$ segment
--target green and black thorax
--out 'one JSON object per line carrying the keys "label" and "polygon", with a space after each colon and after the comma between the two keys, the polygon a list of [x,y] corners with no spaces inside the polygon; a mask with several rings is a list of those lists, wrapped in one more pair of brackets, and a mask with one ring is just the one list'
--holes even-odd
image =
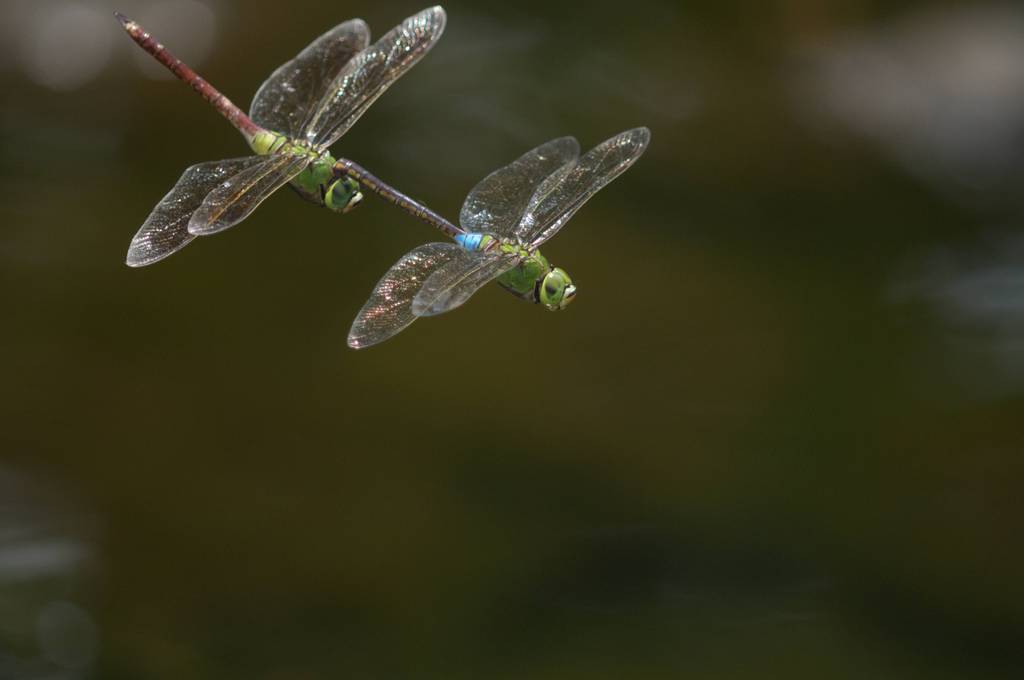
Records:
{"label": "green and black thorax", "polygon": [[305,169],[290,181],[289,186],[302,198],[336,212],[347,212],[360,203],[362,198],[359,184],[337,167],[337,162],[327,150],[318,150],[304,143],[293,140],[284,135],[268,131],[262,131],[249,138],[249,145],[259,155],[280,154],[307,155],[313,160]]}

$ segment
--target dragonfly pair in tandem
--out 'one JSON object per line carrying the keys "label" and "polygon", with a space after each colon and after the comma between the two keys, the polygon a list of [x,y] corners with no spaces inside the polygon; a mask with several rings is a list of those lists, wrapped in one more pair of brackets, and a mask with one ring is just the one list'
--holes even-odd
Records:
{"label": "dragonfly pair in tandem", "polygon": [[359,349],[386,340],[420,317],[436,315],[456,308],[492,280],[517,296],[557,311],[574,299],[577,290],[566,272],[549,264],[539,250],[587,200],[636,161],[649,143],[649,130],[640,127],[619,134],[581,156],[578,142],[569,136],[548,142],[486,177],[469,194],[460,213],[460,227],[390,186],[354,161],[332,157],[327,149],[344,135],[377,98],[431,49],[443,32],[447,18],[442,7],[433,7],[411,16],[371,45],[368,26],[361,19],[346,21],[318,38],[290,61],[278,68],[257,91],[248,116],[177,58],[133,20],[116,15],[132,39],[209,102],[241,132],[256,155],[195,165],[187,169],[172,190],[159,202],[131,242],[126,263],[134,267],[150,265],[182,249],[195,238],[220,232],[244,220],[265,198],[286,184],[307,200],[337,212],[348,212],[361,201],[363,187],[447,234],[455,243],[429,243],[406,254],[383,276],[352,325],[348,346]]}

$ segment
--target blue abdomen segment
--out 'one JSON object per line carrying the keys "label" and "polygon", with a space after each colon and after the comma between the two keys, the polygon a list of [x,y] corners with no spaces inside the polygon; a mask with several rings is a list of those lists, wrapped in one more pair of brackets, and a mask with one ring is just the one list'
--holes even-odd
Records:
{"label": "blue abdomen segment", "polygon": [[455,242],[464,249],[470,251],[482,251],[494,239],[491,236],[479,233],[466,233],[457,235],[454,238]]}

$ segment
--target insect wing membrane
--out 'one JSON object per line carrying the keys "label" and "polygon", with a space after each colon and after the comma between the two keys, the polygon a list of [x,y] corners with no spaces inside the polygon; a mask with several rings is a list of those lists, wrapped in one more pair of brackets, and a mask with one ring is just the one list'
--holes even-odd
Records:
{"label": "insect wing membrane", "polygon": [[348,338],[348,346],[358,349],[382,342],[401,331],[417,318],[412,309],[413,300],[427,279],[436,271],[466,251],[452,243],[429,243],[412,250],[393,265],[377,284],[369,299],[358,314],[351,328]]}
{"label": "insect wing membrane", "polygon": [[463,304],[479,289],[516,265],[518,259],[506,254],[488,254],[462,251],[462,254],[434,272],[426,281],[412,302],[412,311],[415,316],[433,316],[450,311]]}
{"label": "insect wing membrane", "polygon": [[310,157],[303,155],[278,154],[266,156],[264,163],[251,167],[221,183],[206,198],[192,216],[188,226],[189,232],[194,235],[208,235],[222,231],[242,221],[271,194],[301,172],[310,162]]}
{"label": "insect wing membrane", "polygon": [[575,164],[567,165],[547,178],[539,187],[530,201],[522,220],[516,230],[516,237],[534,249],[549,239],[598,191],[631,166],[644,153],[651,135],[647,128],[636,128],[622,133],[602,143],[580,158]]}
{"label": "insect wing membrane", "polygon": [[193,214],[202,204],[205,198],[224,181],[248,169],[266,161],[265,157],[257,156],[248,157],[197,164],[186,169],[171,191],[159,202],[132,240],[125,263],[133,267],[146,266],[162,259],[185,247],[195,236],[189,233],[188,224]]}
{"label": "insect wing membrane", "polygon": [[321,148],[326,148],[339,139],[386,89],[414,65],[432,48],[443,32],[446,21],[445,11],[440,6],[430,8],[408,18],[371,46],[351,58],[330,85],[303,133],[304,139]]}
{"label": "insect wing membrane", "polygon": [[492,173],[479,182],[469,193],[462,207],[459,223],[468,231],[479,233],[491,233],[500,236],[511,236],[523,215],[534,193],[544,179],[579,155],[579,144],[573,137],[563,137],[546,143],[528,152],[512,163]]}
{"label": "insect wing membrane", "polygon": [[330,85],[344,66],[354,55],[367,47],[370,39],[369,27],[360,19],[353,19],[339,25],[320,36],[295,57],[278,68],[262,85],[254,97],[250,110],[250,117],[262,127],[295,138],[299,136],[323,99]]}

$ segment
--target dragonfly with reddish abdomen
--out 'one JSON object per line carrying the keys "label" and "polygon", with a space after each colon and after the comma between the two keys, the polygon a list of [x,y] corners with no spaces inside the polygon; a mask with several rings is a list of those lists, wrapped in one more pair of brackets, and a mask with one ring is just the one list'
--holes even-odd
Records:
{"label": "dragonfly with reddish abdomen", "polygon": [[248,115],[176,57],[139,25],[118,12],[116,16],[133,40],[210,103],[241,132],[255,155],[198,164],[187,168],[172,190],[159,202],[131,242],[126,264],[136,267],[152,264],[182,249],[197,236],[215,234],[243,221],[261,202],[286,183],[307,200],[337,212],[347,212],[362,200],[360,186],[366,187],[397,206],[453,236],[458,234],[447,220],[383,182],[351,160],[333,158],[327,149],[349,130],[375,100],[435,46],[446,25],[446,13],[438,5],[411,16],[371,45],[368,25],[360,19],[349,20],[328,31],[271,74],[256,93]]}

